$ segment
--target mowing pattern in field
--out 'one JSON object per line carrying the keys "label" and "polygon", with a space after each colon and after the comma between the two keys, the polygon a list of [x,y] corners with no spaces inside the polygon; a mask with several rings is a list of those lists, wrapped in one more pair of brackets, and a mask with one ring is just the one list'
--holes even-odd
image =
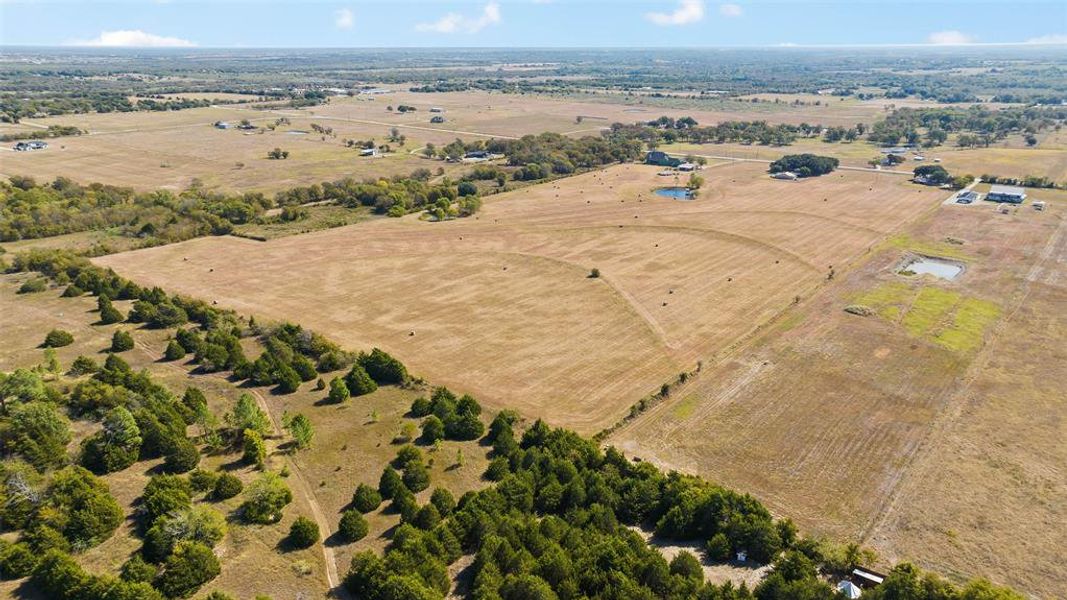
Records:
{"label": "mowing pattern in field", "polygon": [[[910,187],[895,177],[850,173],[797,183],[770,181],[757,164],[709,168],[707,189],[696,202],[680,202],[652,195],[653,187],[667,183],[650,167],[628,165],[497,196],[477,218],[432,224],[414,219],[384,220],[264,243],[228,238],[215,238],[101,258],[98,262],[146,284],[156,284],[261,316],[299,321],[356,350],[376,344],[395,354],[428,379],[472,392],[493,406],[514,408],[590,433],[612,423],[635,401],[684,369],[688,370],[790,305],[793,298],[825,280],[831,265],[840,265],[940,197],[936,191]],[[586,277],[594,267],[601,271],[600,279]]]}
{"label": "mowing pattern in field", "polygon": [[[1067,328],[1063,320],[1067,303],[1067,228],[1063,203],[1042,192],[1051,205],[1042,213],[1025,206],[1012,215],[1000,215],[988,204],[969,207],[947,206],[882,246],[870,261],[774,324],[758,341],[702,375],[607,441],[645,460],[699,474],[754,494],[779,514],[796,519],[806,531],[872,543],[889,561],[912,560],[937,571],[963,576],[987,576],[1043,598],[1064,596],[1063,529],[1067,490],[1063,469]],[[940,249],[968,265],[964,275],[952,282],[896,275],[903,255]],[[875,311],[869,318],[848,314],[842,308],[861,301]],[[948,238],[963,240],[962,245],[943,243]]]}

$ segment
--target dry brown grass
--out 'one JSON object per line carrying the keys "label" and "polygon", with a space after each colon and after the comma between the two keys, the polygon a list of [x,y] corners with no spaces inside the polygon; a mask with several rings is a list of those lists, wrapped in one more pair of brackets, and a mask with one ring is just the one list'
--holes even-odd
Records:
{"label": "dry brown grass", "polygon": [[[494,407],[511,407],[590,434],[618,420],[629,405],[681,371],[690,370],[790,305],[793,299],[824,280],[831,264],[840,267],[940,197],[936,191],[908,186],[899,178],[849,172],[797,183],[770,181],[759,165],[741,164],[708,169],[708,185],[698,200],[684,203],[652,195],[652,188],[667,183],[651,167],[627,165],[492,197],[478,218],[433,224],[412,218],[379,221],[263,243],[229,238],[214,238],[97,259],[141,283],[161,285],[257,315],[298,320],[351,348],[384,347],[428,379],[469,391]],[[594,266],[602,272],[600,280],[585,277]]]}
{"label": "dry brown grass", "polygon": [[[796,519],[805,531],[870,542],[891,561],[908,559],[957,577],[982,575],[1042,597],[1062,597],[1065,571],[1061,562],[1065,497],[1062,397],[1067,397],[1062,358],[1067,332],[1059,305],[1066,298],[1062,265],[1066,257],[1063,193],[1034,193],[1053,202],[1043,214],[1025,206],[1010,215],[998,215],[988,203],[967,207],[946,206],[907,229],[909,236],[895,237],[855,271],[782,318],[761,339],[707,370],[686,388],[607,440],[647,460],[704,476],[753,493],[780,514]],[[946,348],[933,339],[909,333],[908,318],[850,316],[842,310],[859,294],[879,293],[888,284],[917,290],[923,286],[993,303],[1007,316],[1001,324],[977,330],[987,343],[977,351]],[[966,241],[958,251],[969,267],[962,279],[952,283],[906,280],[893,273],[903,251],[942,247],[947,236]]]}
{"label": "dry brown grass", "polygon": [[[292,552],[281,544],[296,516],[314,516],[313,502],[328,523],[323,538],[335,531],[341,514],[359,482],[376,486],[379,474],[400,446],[390,443],[405,423],[418,424],[405,416],[412,400],[425,391],[385,387],[342,406],[322,403],[324,392],[315,391],[309,382],[296,393],[277,397],[264,388],[238,389],[221,374],[196,374],[188,361],[158,362],[170,333],[136,328],[130,325],[96,325],[95,298],[59,298],[60,288],[36,294],[15,294],[26,275],[1,275],[0,284],[0,328],[5,342],[0,350],[0,372],[42,363],[43,351],[37,347],[48,330],[56,326],[72,332],[76,342],[56,352],[64,369],[80,354],[101,362],[116,328],[131,329],[138,346],[120,355],[135,369],[148,369],[156,379],[180,395],[188,385],[199,387],[207,396],[211,410],[219,416],[230,410],[241,392],[250,391],[262,397],[274,423],[280,422],[285,411],[303,413],[311,419],[316,432],[312,448],[290,455],[284,450],[285,436],[275,435],[267,440],[271,453],[268,468],[277,471],[289,464],[294,500],[280,523],[266,526],[244,526],[235,518],[241,496],[219,503],[198,499],[225,514],[230,522],[228,534],[217,548],[223,572],[201,590],[201,595],[217,588],[246,599],[262,593],[274,597],[323,597],[327,592],[323,546]],[[432,461],[430,486],[448,488],[456,497],[483,484],[481,478],[487,463],[487,449],[474,442],[444,442],[439,452],[422,449]],[[130,517],[113,536],[77,558],[91,572],[116,574],[123,563],[142,546]],[[328,547],[342,577],[353,552],[367,547],[381,550],[386,542],[383,536],[397,524],[399,518],[384,507],[367,517],[372,531],[361,543],[343,544],[331,539]],[[124,471],[103,476],[129,518],[144,487],[160,460],[138,462]],[[200,468],[226,470],[239,476],[247,486],[258,474],[255,469],[240,464],[239,452],[203,456]],[[69,451],[75,455],[78,441],[92,433],[99,424],[79,420],[72,423],[76,434]],[[0,593],[25,598],[34,597],[17,582],[0,582]],[[454,466],[457,451],[463,449],[464,466]],[[254,342],[246,348],[252,357],[261,350]],[[420,502],[428,501],[430,490],[418,495]],[[115,302],[124,311],[130,307],[128,302]],[[62,384],[73,383],[64,376]]]}

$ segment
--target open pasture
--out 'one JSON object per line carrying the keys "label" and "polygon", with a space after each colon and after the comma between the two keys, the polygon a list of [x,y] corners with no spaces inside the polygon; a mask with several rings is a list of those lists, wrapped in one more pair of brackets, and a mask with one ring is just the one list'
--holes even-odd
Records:
{"label": "open pasture", "polygon": [[[942,198],[938,191],[908,185],[900,178],[870,173],[837,173],[814,181],[784,182],[769,179],[760,165],[734,164],[708,168],[705,188],[695,201],[681,202],[653,195],[653,188],[673,183],[648,166],[625,165],[491,197],[477,217],[441,223],[422,222],[415,217],[381,220],[263,243],[233,238],[211,238],[95,259],[142,284],[157,284],[257,316],[298,321],[353,349],[377,345],[399,357],[419,376],[472,393],[491,406],[512,408],[590,434],[616,422],[632,403],[683,371],[690,371],[788,307],[827,279],[832,265],[839,269]],[[601,277],[587,277],[595,267]]]}
{"label": "open pasture", "polygon": [[[665,107],[597,95],[553,97],[490,93],[480,91],[424,94],[397,90],[383,95],[330,98],[329,104],[303,109],[258,110],[248,105],[222,105],[181,111],[77,114],[25,120],[18,131],[55,125],[77,126],[90,134],[51,140],[48,150],[20,153],[2,152],[0,175],[29,175],[45,180],[64,175],[82,183],[100,182],[145,189],[184,189],[196,179],[209,188],[232,191],[268,191],[351,176],[358,178],[407,174],[420,166],[454,172],[459,166],[427,161],[414,152],[428,143],[444,145],[458,137],[466,140],[517,137],[549,131],[572,135],[596,135],[614,122],[633,123],[665,116],[693,116],[700,123],[711,124],[726,120],[764,119],[772,122],[842,124],[873,121],[882,109],[872,106],[791,106],[735,102],[677,107]],[[355,150],[344,147],[342,139],[369,140],[385,143],[393,126],[408,138],[404,146],[391,144],[396,152],[383,158],[360,158]],[[285,116],[293,124],[271,131],[217,130],[210,125],[216,121],[240,122],[244,118],[261,127]],[[336,137],[323,138],[309,130],[312,123],[333,128]],[[268,160],[265,154],[275,146],[291,152],[287,160]],[[431,124],[430,107],[443,108],[444,123]],[[386,110],[404,104],[419,109],[408,113]]]}
{"label": "open pasture", "polygon": [[[779,514],[795,519],[805,531],[872,544],[888,562],[911,560],[959,578],[981,574],[1039,597],[1063,597],[1062,528],[1067,490],[1063,470],[1063,400],[1067,395],[1062,369],[1067,332],[1063,324],[1064,272],[1067,250],[1064,193],[1039,190],[1033,196],[1050,202],[1043,213],[1025,205],[1008,215],[997,214],[992,205],[944,206],[889,240],[836,283],[783,315],[750,345],[710,368],[655,408],[606,440],[647,461],[690,472],[751,492]],[[966,263],[965,273],[953,282],[896,274],[907,252],[951,256]],[[873,310],[867,317],[846,313],[843,308],[859,303]]]}

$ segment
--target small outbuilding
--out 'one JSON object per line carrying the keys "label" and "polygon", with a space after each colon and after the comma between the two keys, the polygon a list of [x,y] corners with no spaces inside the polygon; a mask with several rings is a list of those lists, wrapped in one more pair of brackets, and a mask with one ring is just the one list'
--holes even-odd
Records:
{"label": "small outbuilding", "polygon": [[443,116],[439,115],[435,115],[430,119],[430,123],[435,124],[445,123],[445,119]]}
{"label": "small outbuilding", "polygon": [[1023,188],[1015,186],[993,185],[990,190],[986,195],[986,200],[996,202],[1019,204],[1023,203],[1028,195]]}
{"label": "small outbuilding", "polygon": [[428,112],[435,113],[443,113],[446,111],[442,108],[438,107],[431,107]]}
{"label": "small outbuilding", "polygon": [[228,129],[230,128],[230,124],[228,122],[224,121],[217,121],[213,124],[215,128],[220,129]]}
{"label": "small outbuilding", "polygon": [[857,586],[864,589],[878,586],[885,580],[885,575],[866,568],[855,568],[851,573],[850,581]]}
{"label": "small outbuilding", "polygon": [[787,171],[772,173],[771,177],[775,179],[784,180],[794,181],[798,179],[798,175],[795,173]]}
{"label": "small outbuilding", "polygon": [[857,600],[862,594],[862,590],[855,584],[848,580],[842,580],[837,584],[836,588],[841,595],[851,600]]}
{"label": "small outbuilding", "polygon": [[360,156],[365,157],[374,157],[379,156],[379,152],[377,148],[364,148],[360,150]]}

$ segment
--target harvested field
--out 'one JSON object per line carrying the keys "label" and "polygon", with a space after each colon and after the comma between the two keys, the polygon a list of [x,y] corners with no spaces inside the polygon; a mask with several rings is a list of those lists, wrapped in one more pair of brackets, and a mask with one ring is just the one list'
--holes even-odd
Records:
{"label": "harvested field", "polygon": [[[213,238],[99,258],[97,262],[145,284],[157,284],[262,317],[296,320],[355,350],[377,345],[401,358],[417,375],[472,393],[493,407],[510,407],[589,434],[611,425],[637,400],[684,370],[690,370],[789,307],[796,295],[807,295],[826,278],[833,264],[839,269],[941,199],[939,191],[911,186],[899,178],[867,173],[843,173],[796,183],[769,180],[759,165],[737,164],[708,169],[706,188],[695,202],[681,202],[653,196],[651,190],[665,183],[653,167],[626,165],[491,197],[478,217],[437,224],[414,218],[381,220],[262,243],[232,238]],[[586,277],[594,267],[602,272],[599,280]]]}
{"label": "harvested field", "polygon": [[[1066,204],[1063,192],[1034,192],[1051,203],[1044,213],[1024,206],[1010,215],[999,215],[991,206],[965,207],[945,206],[889,240],[854,271],[780,319],[750,345],[710,368],[661,404],[607,439],[635,456],[752,492],[780,515],[794,518],[805,531],[873,544],[888,562],[907,559],[959,578],[982,575],[1039,597],[1063,597],[1067,572],[1062,564],[1063,508],[1067,503],[1063,417],[1067,377],[1061,376],[1067,332],[1063,325]],[[966,272],[955,281],[902,277],[895,272],[906,252],[935,253],[939,249],[966,263]],[[874,313],[865,317],[844,312],[844,306],[865,302]],[[1012,510],[988,512],[990,506],[1007,506]]]}

